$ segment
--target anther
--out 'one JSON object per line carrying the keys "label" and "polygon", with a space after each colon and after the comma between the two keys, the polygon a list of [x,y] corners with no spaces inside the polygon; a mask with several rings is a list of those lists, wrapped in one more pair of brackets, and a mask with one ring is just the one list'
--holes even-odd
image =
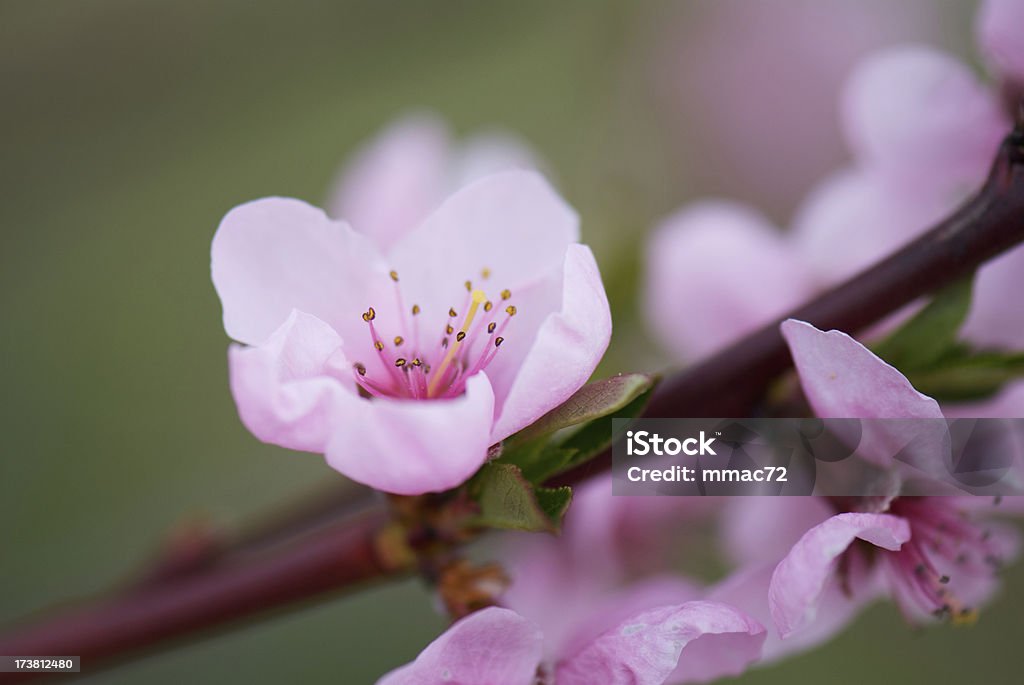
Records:
{"label": "anther", "polygon": [[496,322],[491,322],[488,326],[487,328],[488,334],[492,334],[496,328]]}
{"label": "anther", "polygon": [[375,319],[376,313],[373,307],[370,307],[367,311],[362,314],[362,317],[365,322],[369,322]]}
{"label": "anther", "polygon": [[486,280],[490,277],[491,273],[492,273],[490,269],[486,267],[484,267],[481,271],[481,277]]}
{"label": "anther", "polygon": [[495,339],[495,347],[500,347],[500,345],[504,342],[504,338],[500,336]]}
{"label": "anther", "polygon": [[950,581],[950,577],[947,575],[942,575],[938,580],[939,583],[944,584],[948,584]]}
{"label": "anther", "polygon": [[517,308],[513,305],[509,305],[506,309],[506,313],[510,316],[514,316],[517,312]]}
{"label": "anther", "polygon": [[458,316],[457,312],[453,309],[455,308],[450,308],[448,314],[450,318],[454,318]]}
{"label": "anther", "polygon": [[383,342],[378,340],[374,342],[374,347],[379,351],[383,351],[384,347],[384,346]]}
{"label": "anther", "polygon": [[450,324],[446,326],[446,334],[451,335],[454,331],[454,329]]}
{"label": "anther", "polygon": [[395,362],[395,366],[400,368],[405,366],[406,363],[406,359],[402,358],[398,358]]}
{"label": "anther", "polygon": [[486,301],[483,308],[485,312],[490,312],[493,308],[493,303],[490,301]]}
{"label": "anther", "polygon": [[472,290],[472,282],[468,280],[467,279],[464,283],[465,289],[466,287],[467,292],[471,292]]}
{"label": "anther", "polygon": [[507,300],[511,298],[511,291],[508,289],[503,289],[500,294],[502,300]]}
{"label": "anther", "polygon": [[391,279],[395,282],[399,282],[399,276],[396,270],[391,270],[389,274]]}
{"label": "anther", "polygon": [[414,358],[413,362],[412,360],[412,365],[415,367],[419,367],[422,365],[422,361],[418,358]]}
{"label": "anther", "polygon": [[397,347],[402,345],[405,339],[401,336],[395,336],[393,340],[394,345]]}
{"label": "anther", "polygon": [[366,367],[361,363],[358,362],[354,364],[354,368],[360,376],[366,376]]}
{"label": "anther", "polygon": [[446,336],[442,341],[441,346],[446,349],[449,345],[449,340]]}
{"label": "anther", "polygon": [[413,305],[412,308],[411,312],[413,316],[420,314],[421,310],[421,308],[417,305]]}
{"label": "anther", "polygon": [[465,338],[467,334],[463,331],[458,331],[460,332],[456,335],[456,339],[458,342],[462,342]]}

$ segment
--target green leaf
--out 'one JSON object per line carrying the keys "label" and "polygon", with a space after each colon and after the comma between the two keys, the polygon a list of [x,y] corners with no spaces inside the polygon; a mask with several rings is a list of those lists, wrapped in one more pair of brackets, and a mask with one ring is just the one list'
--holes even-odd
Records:
{"label": "green leaf", "polygon": [[561,450],[570,450],[574,453],[566,464],[566,468],[572,468],[596,456],[620,437],[624,433],[630,422],[622,422],[616,431],[613,419],[635,419],[642,413],[651,395],[653,388],[635,399],[613,415],[608,415],[587,424],[569,436],[558,445]]}
{"label": "green leaf", "polygon": [[926,368],[935,363],[956,346],[957,335],[970,307],[972,288],[972,279],[968,278],[957,282],[938,292],[931,302],[887,338],[873,346],[876,354],[905,373],[910,370]]}
{"label": "green leaf", "polygon": [[561,429],[588,422],[619,411],[627,406],[637,398],[651,389],[657,381],[657,377],[648,374],[631,373],[618,375],[586,384],[562,404],[549,412],[532,424],[510,438],[508,442],[515,444],[529,443],[538,437],[550,434]]}
{"label": "green leaf", "polygon": [[[585,385],[560,406],[550,411],[533,424],[506,440],[498,463],[517,466],[525,479],[537,484],[592,457],[611,442],[611,416],[633,418],[643,409],[658,378],[647,374],[621,374]],[[578,426],[567,438],[560,436]]]}
{"label": "green leaf", "polygon": [[1024,353],[974,352],[963,346],[956,348],[927,369],[912,370],[907,375],[912,384],[921,392],[941,401],[964,401],[982,399],[995,393],[1007,382],[1024,376]]}
{"label": "green leaf", "polygon": [[638,395],[631,391],[632,399],[625,404],[612,409],[612,413],[601,416],[582,425],[564,427],[552,435],[542,435],[524,443],[517,439],[506,446],[498,463],[516,465],[525,478],[534,484],[539,484],[596,456],[617,438],[619,434],[613,434],[613,418],[633,419],[640,415],[647,403],[654,388],[654,380],[647,376],[649,381]]}
{"label": "green leaf", "polygon": [[519,467],[512,464],[490,462],[484,466],[471,482],[470,493],[480,506],[480,513],[472,519],[472,524],[494,528],[557,533],[560,529],[562,519],[571,502],[572,492],[570,487],[550,488],[536,487],[525,478]]}

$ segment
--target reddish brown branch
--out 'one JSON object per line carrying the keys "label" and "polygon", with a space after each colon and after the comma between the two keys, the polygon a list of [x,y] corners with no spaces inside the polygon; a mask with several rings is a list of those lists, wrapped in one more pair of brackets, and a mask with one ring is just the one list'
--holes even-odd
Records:
{"label": "reddish brown branch", "polygon": [[[72,611],[46,619],[0,639],[0,655],[80,655],[88,671],[107,660],[277,608],[290,605],[363,582],[405,572],[406,565],[382,557],[379,543],[390,518],[382,508],[330,525],[287,546],[256,553],[245,548],[228,555],[220,555],[210,568],[190,567],[189,573],[174,573],[159,582],[148,583]],[[1024,240],[1024,138],[1019,131],[1004,142],[985,187],[953,216],[880,264],[791,313],[820,327],[858,331],[915,299],[972,272],[985,261]],[[651,416],[741,416],[750,412],[771,381],[790,366],[790,358],[775,322],[702,363],[665,380],[648,409]],[[560,481],[572,484],[609,466],[605,458],[564,475]]]}

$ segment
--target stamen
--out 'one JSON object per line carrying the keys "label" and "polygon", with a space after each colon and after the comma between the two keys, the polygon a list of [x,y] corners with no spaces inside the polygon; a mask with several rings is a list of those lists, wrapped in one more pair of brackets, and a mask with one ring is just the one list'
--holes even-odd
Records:
{"label": "stamen", "polygon": [[[480,290],[474,290],[471,294],[471,301],[470,308],[460,328],[461,338],[457,338],[456,343],[448,349],[447,353],[442,361],[437,373],[428,386],[428,396],[434,395],[446,372],[461,344],[476,314],[478,308],[486,299],[486,295]],[[448,313],[453,314],[453,309]]]}

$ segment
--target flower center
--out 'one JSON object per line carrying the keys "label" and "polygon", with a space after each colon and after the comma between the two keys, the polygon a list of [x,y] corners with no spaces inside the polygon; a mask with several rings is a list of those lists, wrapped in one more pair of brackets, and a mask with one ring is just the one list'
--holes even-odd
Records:
{"label": "flower center", "polygon": [[[400,334],[385,342],[376,325],[376,310],[371,306],[361,316],[367,324],[373,346],[386,372],[379,377],[371,377],[364,363],[357,362],[353,365],[356,382],[367,395],[374,397],[391,397],[415,399],[430,399],[455,397],[464,393],[467,380],[487,367],[495,358],[504,340],[502,335],[517,310],[510,302],[503,309],[504,315],[499,323],[499,310],[483,289],[475,288],[470,280],[465,282],[466,297],[459,311],[450,306],[446,324],[441,335],[435,338],[429,331],[420,331],[421,307],[415,303],[409,310],[405,306],[397,272],[391,270],[390,275],[394,284]],[[506,289],[500,292],[500,300],[506,304],[513,295]],[[485,281],[489,276],[490,270],[485,268],[480,272]]]}
{"label": "flower center", "polygon": [[904,599],[913,602],[938,618],[949,620],[955,624],[971,624],[977,619],[977,610],[967,605],[955,595],[950,585],[957,575],[969,576],[966,580],[976,583],[979,577],[995,575],[1002,563],[1001,552],[989,532],[946,504],[925,498],[902,497],[892,501],[891,512],[907,519],[911,523],[912,538],[889,559],[903,592]]}

